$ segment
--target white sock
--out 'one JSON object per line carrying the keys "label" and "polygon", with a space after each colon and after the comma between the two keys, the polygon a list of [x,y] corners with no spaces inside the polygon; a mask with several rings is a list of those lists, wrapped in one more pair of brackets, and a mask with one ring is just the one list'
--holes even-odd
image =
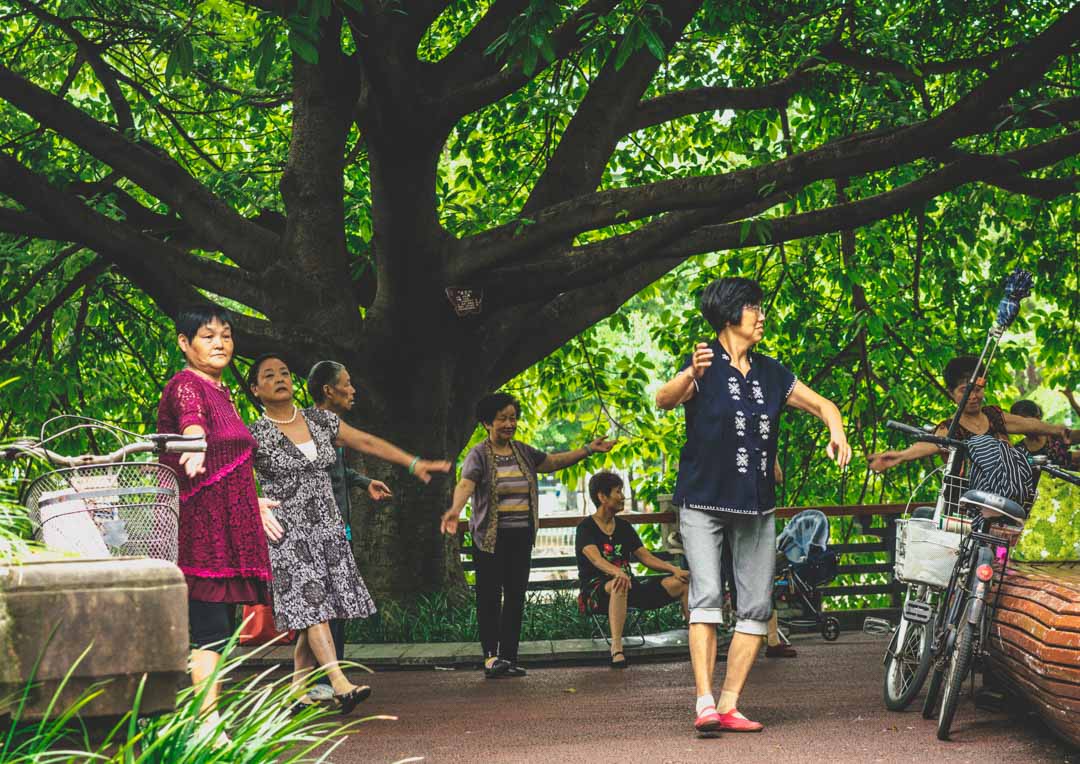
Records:
{"label": "white sock", "polygon": [[715,701],[712,694],[706,694],[697,697],[696,704],[696,712],[699,716],[706,708],[715,707]]}

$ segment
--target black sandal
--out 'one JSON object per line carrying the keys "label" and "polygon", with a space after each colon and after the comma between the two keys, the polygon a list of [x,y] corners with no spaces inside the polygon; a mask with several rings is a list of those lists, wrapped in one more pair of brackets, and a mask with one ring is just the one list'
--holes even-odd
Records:
{"label": "black sandal", "polygon": [[339,706],[341,715],[347,715],[351,713],[359,703],[367,699],[371,693],[371,688],[367,685],[355,687],[349,692],[341,695],[335,694],[334,697]]}
{"label": "black sandal", "polygon": [[[625,669],[628,664],[628,659],[623,651],[617,651],[611,655],[610,667],[617,669]],[[615,661],[615,656],[623,656],[623,660],[619,661]]]}

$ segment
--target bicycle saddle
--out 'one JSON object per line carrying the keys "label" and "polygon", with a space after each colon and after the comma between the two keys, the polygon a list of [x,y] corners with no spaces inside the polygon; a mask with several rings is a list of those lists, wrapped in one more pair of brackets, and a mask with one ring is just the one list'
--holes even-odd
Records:
{"label": "bicycle saddle", "polygon": [[961,503],[977,506],[983,510],[1001,515],[1003,519],[1009,520],[1018,525],[1022,525],[1027,516],[1026,510],[1018,503],[1002,496],[976,489],[965,491],[961,499]]}

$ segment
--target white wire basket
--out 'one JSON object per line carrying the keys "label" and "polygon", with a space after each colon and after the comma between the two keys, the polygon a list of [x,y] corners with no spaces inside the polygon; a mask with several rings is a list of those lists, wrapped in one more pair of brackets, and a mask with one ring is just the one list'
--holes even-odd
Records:
{"label": "white wire basket", "polygon": [[178,550],[179,489],[176,475],[170,467],[154,462],[132,462],[65,468],[42,474],[27,487],[24,499],[36,538],[49,548],[94,557],[119,556],[142,556],[176,562]]}

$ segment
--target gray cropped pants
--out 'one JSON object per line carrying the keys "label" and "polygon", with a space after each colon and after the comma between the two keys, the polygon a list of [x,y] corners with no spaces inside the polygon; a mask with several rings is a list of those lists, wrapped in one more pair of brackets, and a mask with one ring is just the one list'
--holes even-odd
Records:
{"label": "gray cropped pants", "polygon": [[679,521],[684,550],[690,573],[689,602],[691,623],[723,624],[723,558],[725,536],[731,550],[737,606],[735,632],[765,636],[772,609],[772,593],[776,560],[775,521],[773,514],[747,515],[710,513],[685,507],[680,510]]}

